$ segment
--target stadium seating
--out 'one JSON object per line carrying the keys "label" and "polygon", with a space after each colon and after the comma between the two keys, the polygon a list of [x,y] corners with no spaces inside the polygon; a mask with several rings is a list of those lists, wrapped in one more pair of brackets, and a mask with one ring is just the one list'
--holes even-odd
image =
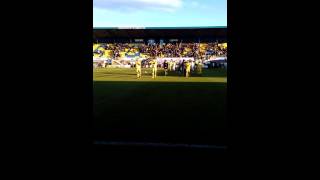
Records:
{"label": "stadium seating", "polygon": [[112,50],[105,50],[104,53],[105,54],[101,57],[108,58],[112,58],[113,57],[113,53]]}
{"label": "stadium seating", "polygon": [[93,44],[93,51],[95,51],[100,45],[101,44]]}
{"label": "stadium seating", "polygon": [[161,57],[204,57],[208,58],[208,56],[227,56],[227,43],[182,43],[159,45],[160,44],[152,45],[139,44],[125,43],[111,43],[107,44],[103,43],[93,44],[94,58],[98,57],[109,58],[113,58],[117,57],[124,58],[132,58],[139,57],[143,58],[156,57],[154,56]]}

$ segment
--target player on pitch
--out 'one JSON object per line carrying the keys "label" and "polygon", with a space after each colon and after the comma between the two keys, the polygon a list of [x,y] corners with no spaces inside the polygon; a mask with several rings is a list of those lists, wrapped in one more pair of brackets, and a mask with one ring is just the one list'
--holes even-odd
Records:
{"label": "player on pitch", "polygon": [[190,75],[191,65],[190,61],[187,61],[185,66],[186,70],[186,77],[188,78]]}
{"label": "player on pitch", "polygon": [[141,62],[138,58],[136,61],[136,66],[137,78],[141,78]]}
{"label": "player on pitch", "polygon": [[168,69],[170,61],[169,63],[165,60],[163,64],[164,72],[165,72],[165,76],[167,76],[168,73]]}
{"label": "player on pitch", "polygon": [[156,78],[157,74],[157,61],[158,60],[154,59],[151,61],[152,73],[152,78]]}

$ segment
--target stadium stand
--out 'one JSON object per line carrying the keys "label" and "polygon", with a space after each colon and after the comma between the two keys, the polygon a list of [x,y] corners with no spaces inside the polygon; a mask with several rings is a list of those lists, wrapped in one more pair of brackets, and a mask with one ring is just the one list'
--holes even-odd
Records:
{"label": "stadium stand", "polygon": [[[227,52],[227,27],[180,27],[176,28],[164,27],[162,28],[148,27],[146,28],[131,29],[129,28],[94,28],[93,33],[93,59],[94,63],[110,62],[109,67],[115,65],[115,67],[121,66],[134,65],[135,63],[135,59],[139,58],[146,61],[142,62],[143,66],[153,58],[174,58],[181,63],[179,58],[193,58],[193,61],[199,60],[200,63],[205,64],[204,68],[207,68],[212,61],[218,58],[224,58],[226,62]],[[162,60],[158,61],[161,65]]]}
{"label": "stadium stand", "polygon": [[122,58],[126,57],[127,58],[133,58],[138,57],[142,58],[159,57],[193,57],[201,59],[205,59],[211,56],[227,56],[227,43],[220,44],[218,43],[184,43],[170,44],[172,43],[164,44],[154,44],[150,45],[144,44],[107,44],[102,43],[98,44],[93,45],[94,52],[94,57],[98,57],[113,58],[115,59],[119,57]]}

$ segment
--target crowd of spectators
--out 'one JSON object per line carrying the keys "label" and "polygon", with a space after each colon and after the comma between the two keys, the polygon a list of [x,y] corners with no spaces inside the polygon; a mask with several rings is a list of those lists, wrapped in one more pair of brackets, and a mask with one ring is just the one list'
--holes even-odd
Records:
{"label": "crowd of spectators", "polygon": [[[129,52],[136,53],[142,53],[150,57],[186,57],[203,58],[213,56],[227,56],[227,48],[223,47],[217,43],[200,43],[185,43],[177,43],[155,44],[147,44],[139,43],[141,44],[123,43],[114,43],[112,44],[102,44],[103,49],[112,51],[113,58],[120,57],[120,52],[129,53]],[[100,50],[93,53],[103,54],[105,52]]]}

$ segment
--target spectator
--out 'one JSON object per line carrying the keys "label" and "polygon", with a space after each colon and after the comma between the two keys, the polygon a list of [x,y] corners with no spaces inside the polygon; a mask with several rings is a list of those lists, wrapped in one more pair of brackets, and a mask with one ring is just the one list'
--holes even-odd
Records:
{"label": "spectator", "polygon": [[[138,44],[118,43],[114,43],[101,46],[106,50],[111,50],[111,54],[113,54],[113,58],[120,57],[120,52],[130,53],[138,52],[146,54],[151,57],[193,57],[197,59],[206,56],[218,55],[223,56],[227,56],[227,49],[221,46],[217,43],[209,43],[205,44],[205,49],[201,48],[199,43],[176,43],[174,44],[168,43],[161,46],[158,44]],[[104,52],[97,50],[96,52],[103,55]]]}

